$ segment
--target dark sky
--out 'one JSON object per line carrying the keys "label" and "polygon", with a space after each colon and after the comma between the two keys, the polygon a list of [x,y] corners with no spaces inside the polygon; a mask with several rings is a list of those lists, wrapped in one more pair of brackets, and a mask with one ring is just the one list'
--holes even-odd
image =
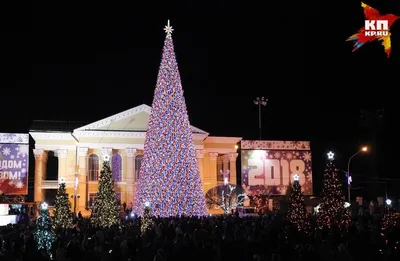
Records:
{"label": "dark sky", "polygon": [[[311,140],[314,158],[314,176],[322,176],[325,153],[332,148],[338,155],[338,165],[346,169],[347,159],[362,143],[371,141],[371,128],[360,128],[360,109],[385,109],[384,127],[379,136],[378,164],[380,176],[390,176],[393,171],[393,155],[391,148],[398,142],[389,126],[394,124],[395,106],[398,102],[393,90],[400,83],[395,81],[394,72],[400,68],[400,19],[392,28],[392,56],[386,60],[382,46],[376,43],[364,46],[357,53],[352,53],[352,44],[344,41],[365,24],[360,1],[340,1],[345,3],[318,1],[298,1],[294,3],[272,0],[268,1],[211,1],[215,3],[178,4],[174,1],[154,1],[148,6],[109,1],[102,5],[95,3],[55,3],[36,1],[29,12],[21,14],[24,26],[7,27],[2,38],[6,46],[1,51],[4,65],[1,90],[3,123],[0,132],[27,132],[33,119],[84,121],[94,121],[144,103],[151,105],[165,34],[162,30],[168,18],[175,29],[173,37],[191,124],[215,135],[236,136],[252,139],[258,138],[257,108],[253,103],[255,96],[269,97],[269,104],[263,111],[263,136],[268,139]],[[400,2],[393,0],[365,1],[387,12],[400,15]],[[368,172],[371,158],[361,156],[354,160],[354,172]]]}

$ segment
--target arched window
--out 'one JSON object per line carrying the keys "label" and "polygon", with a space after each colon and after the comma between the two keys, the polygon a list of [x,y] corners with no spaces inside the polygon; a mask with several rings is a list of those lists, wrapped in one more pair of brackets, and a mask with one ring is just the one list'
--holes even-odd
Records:
{"label": "arched window", "polygon": [[98,181],[99,175],[99,157],[95,154],[91,154],[89,157],[88,164],[89,176],[89,181]]}
{"label": "arched window", "polygon": [[135,181],[138,181],[139,177],[139,173],[141,165],[142,157],[144,156],[140,155],[137,155],[135,158]]}
{"label": "arched window", "polygon": [[112,156],[111,164],[113,176],[114,181],[117,182],[121,182],[122,180],[122,158],[120,154],[117,153]]}

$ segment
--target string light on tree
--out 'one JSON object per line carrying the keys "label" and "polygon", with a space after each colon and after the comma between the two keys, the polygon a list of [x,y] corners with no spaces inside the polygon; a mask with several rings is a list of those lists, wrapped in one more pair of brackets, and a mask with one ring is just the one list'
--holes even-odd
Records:
{"label": "string light on tree", "polygon": [[95,201],[91,221],[95,225],[100,227],[107,228],[117,224],[119,224],[120,219],[119,216],[119,207],[117,203],[116,193],[115,193],[113,177],[112,172],[110,168],[109,161],[103,160],[103,169],[101,170],[99,184],[98,195]]}
{"label": "string light on tree", "polygon": [[41,205],[40,214],[36,221],[36,227],[34,233],[34,238],[36,242],[37,248],[40,252],[40,250],[44,250],[47,254],[50,254],[50,251],[52,247],[52,245],[55,239],[55,237],[51,230],[51,218],[49,214],[48,205],[45,201]]}
{"label": "string light on tree", "polygon": [[151,206],[150,202],[145,202],[144,207],[143,215],[141,219],[141,224],[140,228],[141,230],[141,234],[143,237],[146,233],[147,232],[151,230],[154,224],[151,214]]}
{"label": "string light on tree", "polygon": [[289,197],[290,202],[288,212],[288,218],[289,222],[295,226],[299,231],[301,230],[305,232],[310,232],[311,224],[308,218],[304,198],[299,181],[300,178],[298,174],[295,174],[293,177],[294,181],[292,187]]}
{"label": "string light on tree", "polygon": [[392,202],[390,199],[386,199],[386,207],[384,211],[384,214],[382,218],[381,223],[382,235],[385,237],[387,237],[387,232],[392,228],[397,226],[399,221],[396,215],[395,210],[392,206]]}
{"label": "string light on tree", "polygon": [[320,228],[325,227],[329,228],[333,226],[338,227],[342,229],[346,229],[350,222],[350,216],[348,210],[345,206],[345,200],[342,188],[342,184],[338,178],[338,170],[335,165],[333,160],[334,156],[333,152],[328,152],[328,162],[324,174],[323,188],[321,202],[319,206],[317,220],[318,225]]}
{"label": "string light on tree", "polygon": [[175,55],[172,37],[172,27],[169,22],[164,29],[167,35],[164,44],[163,52],[155,91],[152,106],[144,147],[144,154],[142,160],[133,209],[139,216],[143,215],[143,206],[146,201],[151,202],[151,214],[163,217],[174,216],[206,216],[207,212],[200,175],[197,162],[195,147],[193,140],[192,130],[189,121],[178,66]]}
{"label": "string light on tree", "polygon": [[72,226],[72,217],[70,209],[71,208],[66,189],[65,179],[64,178],[60,178],[60,182],[55,201],[55,206],[53,219],[52,226],[53,231],[57,231],[61,229],[66,229]]}

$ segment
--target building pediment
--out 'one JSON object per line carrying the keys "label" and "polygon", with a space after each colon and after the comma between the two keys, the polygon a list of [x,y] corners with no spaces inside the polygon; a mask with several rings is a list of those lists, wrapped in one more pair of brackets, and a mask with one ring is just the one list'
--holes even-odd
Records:
{"label": "building pediment", "polygon": [[[89,137],[104,137],[127,138],[145,138],[151,111],[151,107],[144,104],[139,106],[138,106],[87,125],[78,128],[73,131],[74,136],[78,138]],[[192,131],[195,139],[199,139],[204,140],[208,135],[208,133],[198,128],[191,126]]]}

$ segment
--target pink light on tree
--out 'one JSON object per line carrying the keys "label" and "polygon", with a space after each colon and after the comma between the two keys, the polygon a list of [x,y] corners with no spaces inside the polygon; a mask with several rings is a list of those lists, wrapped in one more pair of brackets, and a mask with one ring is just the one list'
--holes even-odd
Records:
{"label": "pink light on tree", "polygon": [[168,21],[168,25],[165,27],[166,35],[158,77],[144,146],[144,152],[141,165],[133,210],[142,217],[146,201],[152,206],[149,214],[164,217],[173,216],[203,216],[208,214],[196,157],[196,153],[182,88],[180,76],[174,50],[172,35],[173,30]]}

